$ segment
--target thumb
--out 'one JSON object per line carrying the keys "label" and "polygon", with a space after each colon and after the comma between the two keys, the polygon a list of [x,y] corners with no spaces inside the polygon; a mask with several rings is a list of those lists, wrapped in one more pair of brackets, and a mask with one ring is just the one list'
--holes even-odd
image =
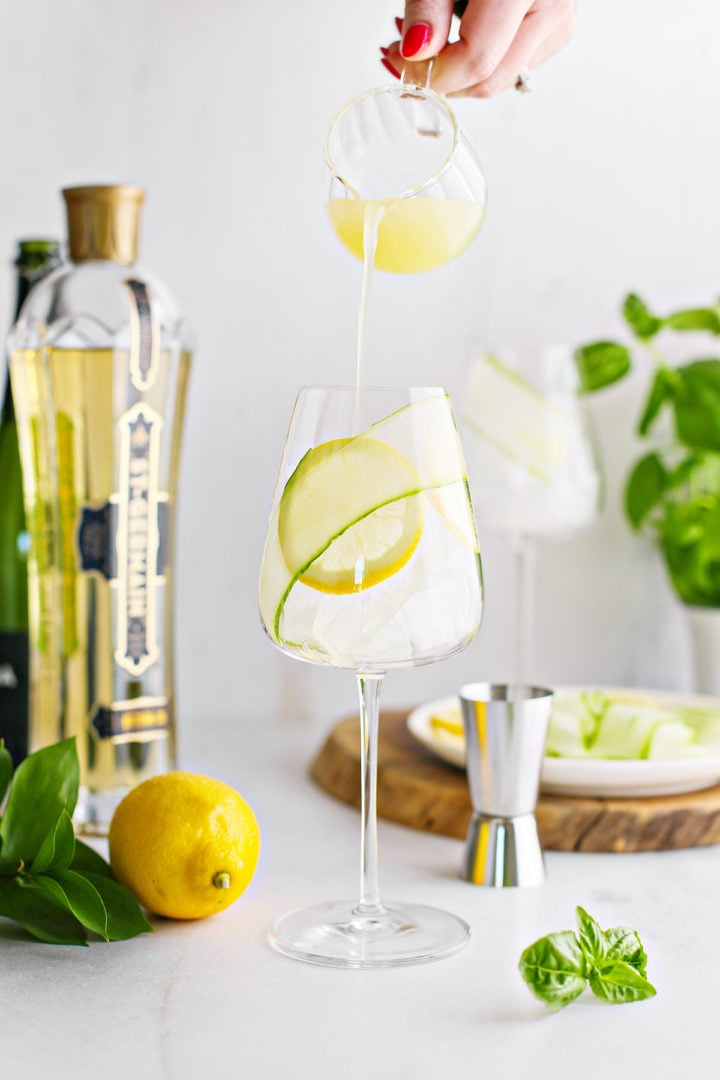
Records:
{"label": "thumb", "polygon": [[453,9],[452,0],[406,0],[400,48],[400,54],[403,59],[424,60],[436,56],[447,43]]}

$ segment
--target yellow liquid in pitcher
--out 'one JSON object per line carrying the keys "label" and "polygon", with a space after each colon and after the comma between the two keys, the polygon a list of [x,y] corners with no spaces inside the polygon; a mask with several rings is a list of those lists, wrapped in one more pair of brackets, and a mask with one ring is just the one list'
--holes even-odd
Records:
{"label": "yellow liquid in pitcher", "polygon": [[387,201],[332,198],[327,202],[327,211],[332,227],[344,246],[360,261],[364,261],[366,222],[368,215],[377,220],[377,238],[373,268],[400,274],[417,273],[440,267],[462,253],[473,242],[483,222],[484,207],[464,200],[415,196],[411,198]]}

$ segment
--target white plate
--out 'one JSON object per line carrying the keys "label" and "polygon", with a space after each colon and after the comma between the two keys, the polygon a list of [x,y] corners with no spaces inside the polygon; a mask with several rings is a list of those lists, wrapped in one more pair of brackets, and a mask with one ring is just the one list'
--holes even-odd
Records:
{"label": "white plate", "polygon": [[[551,757],[544,758],[541,775],[541,789],[544,793],[591,797],[634,797],[672,794],[702,789],[720,782],[720,756],[668,760],[590,760]],[[415,709],[407,717],[408,729],[425,747],[446,761],[460,768],[465,768],[464,739],[450,735],[440,738],[430,725],[430,717],[460,707],[457,695],[429,701]],[[635,695],[645,703],[656,703],[659,709],[686,706],[720,708],[720,700],[706,696],[623,688],[602,688],[608,695],[621,694],[625,700]],[[584,688],[565,687],[554,690],[557,697],[578,693]]]}

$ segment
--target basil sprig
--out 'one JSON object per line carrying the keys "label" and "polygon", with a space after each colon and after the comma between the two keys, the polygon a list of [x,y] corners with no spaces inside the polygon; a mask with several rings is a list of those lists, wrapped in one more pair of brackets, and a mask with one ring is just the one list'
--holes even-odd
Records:
{"label": "basil sprig", "polygon": [[16,921],[38,940],[53,944],[86,945],[89,933],[109,941],[127,939],[152,929],[134,897],[115,881],[110,867],[98,853],[75,837],[72,822],[79,786],[79,766],[75,742],[72,737],[29,755],[14,772],[10,755],[0,739],[0,805],[10,787],[5,812],[0,822],[0,915]]}
{"label": "basil sprig", "polygon": [[646,978],[647,956],[636,931],[622,926],[603,931],[597,922],[579,905],[576,910],[577,933],[569,930],[545,936],[526,948],[520,959],[519,970],[532,993],[553,1010],[560,1010],[577,998],[588,986],[599,999],[616,1004],[638,1001],[654,996],[656,991]]}
{"label": "basil sprig", "polygon": [[[658,317],[637,294],[628,294],[623,304],[623,315],[636,347],[648,350],[656,365],[636,430],[641,438],[651,440],[648,451],[635,462],[625,483],[624,510],[632,529],[650,534],[661,551],[674,590],[683,602],[691,605],[720,607],[720,357],[704,355],[675,366],[666,361],[657,341],[662,331],[681,335],[690,332],[709,335],[714,345],[720,334],[720,305],[685,309]],[[598,341],[574,350],[582,393],[592,393],[619,381],[633,369],[632,348],[618,342]]]}

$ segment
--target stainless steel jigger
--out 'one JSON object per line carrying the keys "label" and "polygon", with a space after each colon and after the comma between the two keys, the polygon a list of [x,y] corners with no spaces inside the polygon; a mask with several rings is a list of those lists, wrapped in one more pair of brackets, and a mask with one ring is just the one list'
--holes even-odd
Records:
{"label": "stainless steel jigger", "polygon": [[537,801],[547,726],[554,692],[540,687],[475,683],[461,687],[460,695],[466,744],[467,770],[473,813],[466,841],[465,854],[461,877],[475,884],[495,887],[540,885],[544,880],[544,862],[534,814]]}

